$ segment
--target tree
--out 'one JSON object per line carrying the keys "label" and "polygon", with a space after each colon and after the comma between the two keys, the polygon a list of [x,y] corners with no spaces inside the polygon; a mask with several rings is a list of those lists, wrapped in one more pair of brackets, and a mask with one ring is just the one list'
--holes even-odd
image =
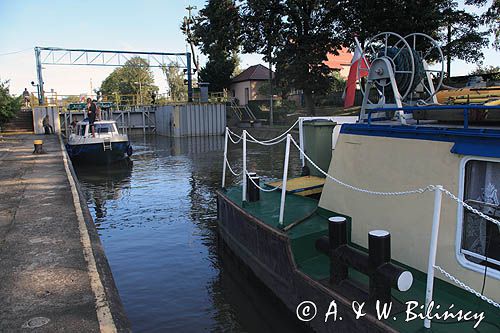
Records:
{"label": "tree", "polygon": [[244,51],[250,53],[259,53],[264,55],[264,59],[269,63],[269,71],[268,92],[266,95],[271,96],[270,101],[269,124],[273,125],[272,95],[274,96],[273,82],[272,65],[275,62],[273,56],[278,47],[281,43],[282,37],[280,33],[283,19],[282,15],[284,11],[280,0],[247,0],[243,7],[242,22],[243,20],[242,29],[243,36],[242,40]]}
{"label": "tree", "polygon": [[489,66],[481,67],[483,66],[478,66],[475,70],[470,72],[469,75],[479,75],[490,74],[492,80],[500,80],[500,66]]}
{"label": "tree", "polygon": [[228,88],[231,82],[231,78],[236,69],[236,61],[234,57],[228,57],[223,53],[212,53],[210,57],[205,66],[201,68],[199,75],[200,82],[209,82],[209,91],[214,92],[220,92]]}
{"label": "tree", "polygon": [[[488,32],[492,34],[493,38],[493,42],[492,46],[497,50],[500,50],[500,0],[493,0],[491,6],[481,15],[481,19],[482,23],[488,26]],[[481,7],[485,5],[489,0],[467,0],[464,4],[471,5],[475,5]]]}
{"label": "tree", "polygon": [[[112,95],[116,94],[123,95],[129,95],[138,96],[138,102],[150,101],[151,92],[158,92],[158,87],[154,85],[154,77],[147,61],[140,57],[133,57],[126,62],[123,67],[115,69],[102,83],[100,89],[104,95]],[[131,96],[128,96],[128,101],[132,100]]]}
{"label": "tree", "polygon": [[458,4],[454,1],[446,1],[445,7],[441,12],[441,24],[444,31],[441,35],[441,40],[444,45],[444,54],[446,58],[447,68],[447,78],[451,77],[451,63],[452,59],[460,59],[469,62],[474,62],[485,57],[481,49],[488,44],[488,39],[486,38],[487,32],[482,32],[477,29],[480,22],[479,16],[464,10],[458,10]]}
{"label": "tree", "polygon": [[347,0],[341,23],[346,33],[345,45],[351,45],[355,35],[358,37],[362,45],[371,37],[383,31],[395,32],[403,36],[416,32],[425,33],[438,41],[443,47],[443,53],[447,60],[447,71],[449,76],[452,59],[461,59],[471,63],[483,57],[482,48],[488,43],[485,34],[477,29],[480,24],[480,18],[476,15],[463,10],[459,10],[457,2],[452,0],[373,0],[367,1]]}
{"label": "tree", "polygon": [[21,100],[22,96],[15,97],[10,94],[9,87],[9,81],[0,81],[0,124],[5,122],[12,118],[18,111],[21,106]]}
{"label": "tree", "polygon": [[[199,12],[199,16],[195,18],[193,28],[187,36],[189,41],[200,47],[202,53],[208,56],[209,59],[207,63],[200,71],[200,80],[209,83],[209,91],[221,91],[229,87],[231,76],[236,68],[237,64],[237,59],[235,55],[239,48],[241,35],[241,26],[239,9],[234,0],[209,0],[206,6]],[[182,31],[187,34],[187,28],[180,27]]]}
{"label": "tree", "polygon": [[187,101],[187,87],[184,83],[184,73],[179,69],[179,64],[175,62],[171,62],[170,64],[162,67],[162,70],[166,77],[170,92],[170,96],[173,101]]}
{"label": "tree", "polygon": [[311,115],[315,115],[313,94],[321,94],[327,91],[329,87],[331,69],[323,62],[327,60],[327,53],[337,54],[342,44],[343,31],[339,29],[338,23],[341,13],[344,9],[336,2],[327,0],[291,0],[282,2],[283,17],[284,19],[280,33],[283,39],[283,44],[276,49],[276,70],[278,80],[284,78],[295,88],[303,91],[307,109]]}

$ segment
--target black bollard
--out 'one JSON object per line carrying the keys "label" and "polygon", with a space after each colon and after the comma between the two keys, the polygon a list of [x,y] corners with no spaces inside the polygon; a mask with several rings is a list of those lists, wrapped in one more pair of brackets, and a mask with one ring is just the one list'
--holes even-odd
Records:
{"label": "black bollard", "polygon": [[260,185],[260,177],[256,176],[251,176],[250,179],[250,184],[252,184],[248,187],[249,191],[248,194],[248,198],[249,202],[253,202],[261,200],[260,199],[260,189],[255,185]]}
{"label": "black bollard", "polygon": [[251,190],[252,192],[252,187],[254,186],[251,180],[250,181],[250,177],[254,177],[258,175],[254,172],[248,172],[246,177],[247,187],[246,194],[248,199],[250,195]]}
{"label": "black bollard", "polygon": [[348,265],[344,263],[338,255],[334,255],[334,252],[341,247],[346,246],[347,242],[347,222],[345,217],[336,216],[329,218],[329,234],[330,256],[330,283],[337,284],[348,278]]}
{"label": "black bollard", "polygon": [[329,256],[330,260],[330,283],[337,285],[344,280],[348,278],[348,266],[368,276],[369,276],[369,302],[374,303],[378,300],[383,303],[387,303],[391,301],[391,287],[401,291],[406,291],[411,288],[413,281],[412,273],[391,263],[391,256],[390,233],[383,230],[378,230],[370,231],[368,235],[368,256],[366,253],[347,245],[347,223],[345,218],[341,217],[331,217],[329,220],[329,236],[322,236],[316,240],[315,246],[318,251]]}
{"label": "black bollard", "polygon": [[369,266],[370,274],[369,289],[370,301],[374,303],[378,300],[383,303],[387,303],[391,301],[391,282],[381,274],[377,274],[377,271],[384,265],[390,263],[391,257],[391,244],[390,232],[383,230],[374,230],[369,232],[368,236],[369,258]]}

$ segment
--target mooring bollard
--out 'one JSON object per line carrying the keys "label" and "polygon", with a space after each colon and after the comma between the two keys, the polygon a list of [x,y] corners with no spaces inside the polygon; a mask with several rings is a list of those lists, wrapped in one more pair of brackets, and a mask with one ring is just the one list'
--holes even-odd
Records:
{"label": "mooring bollard", "polygon": [[43,140],[34,140],[34,149],[33,154],[40,154],[44,153],[43,148]]}
{"label": "mooring bollard", "polygon": [[249,202],[254,202],[259,200],[260,198],[260,193],[259,188],[255,184],[260,185],[260,179],[255,172],[249,172],[247,175],[247,198]]}
{"label": "mooring bollard", "polygon": [[369,302],[374,303],[378,300],[384,303],[391,302],[391,287],[401,291],[405,291],[409,290],[413,282],[413,278],[412,273],[390,263],[391,259],[390,233],[383,230],[378,230],[370,231],[368,235],[368,255],[365,253],[347,245],[347,222],[345,217],[331,217],[329,220],[329,236],[320,237],[315,243],[317,250],[330,256],[330,283],[337,285],[348,278],[348,267],[358,270],[369,277]]}
{"label": "mooring bollard", "polygon": [[251,186],[253,185],[250,179],[250,177],[253,177],[257,175],[255,172],[247,172],[246,179],[247,186],[246,187],[246,198],[249,199],[249,194],[251,190]]}
{"label": "mooring bollard", "polygon": [[256,176],[252,176],[251,178],[250,176],[251,182],[251,186],[249,196],[249,201],[252,202],[259,201],[260,199],[260,190],[258,186],[257,185],[261,186],[260,185],[260,177]]}
{"label": "mooring bollard", "polygon": [[[347,221],[345,217],[338,216],[334,217],[329,217],[329,233],[330,253],[333,253],[334,251],[342,246],[347,245]],[[330,272],[331,270],[330,279],[331,283],[337,284],[348,277],[348,266],[342,262],[338,256],[332,255],[330,257]]]}
{"label": "mooring bollard", "polygon": [[[372,230],[368,234],[369,260],[370,270],[375,273],[378,268],[385,264],[390,262],[391,256],[391,242],[390,233],[384,230]],[[391,284],[382,274],[370,274],[369,289],[370,287],[369,296],[374,299],[369,300],[373,302],[377,299],[385,303],[390,302],[391,296]]]}

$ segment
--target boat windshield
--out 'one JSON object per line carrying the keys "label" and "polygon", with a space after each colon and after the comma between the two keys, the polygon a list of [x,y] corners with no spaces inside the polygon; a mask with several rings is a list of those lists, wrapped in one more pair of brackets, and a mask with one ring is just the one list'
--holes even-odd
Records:
{"label": "boat windshield", "polygon": [[105,133],[112,133],[113,131],[113,129],[112,124],[95,124],[95,131],[100,134]]}

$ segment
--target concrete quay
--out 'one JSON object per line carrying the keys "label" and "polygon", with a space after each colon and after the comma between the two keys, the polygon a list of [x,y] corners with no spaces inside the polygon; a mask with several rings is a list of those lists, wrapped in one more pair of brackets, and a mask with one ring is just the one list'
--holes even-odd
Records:
{"label": "concrete quay", "polygon": [[[37,332],[130,332],[130,325],[124,311],[101,243],[80,189],[70,161],[58,136],[0,135],[0,332],[32,331]],[[33,143],[35,139],[43,139],[45,154],[33,154]]]}

